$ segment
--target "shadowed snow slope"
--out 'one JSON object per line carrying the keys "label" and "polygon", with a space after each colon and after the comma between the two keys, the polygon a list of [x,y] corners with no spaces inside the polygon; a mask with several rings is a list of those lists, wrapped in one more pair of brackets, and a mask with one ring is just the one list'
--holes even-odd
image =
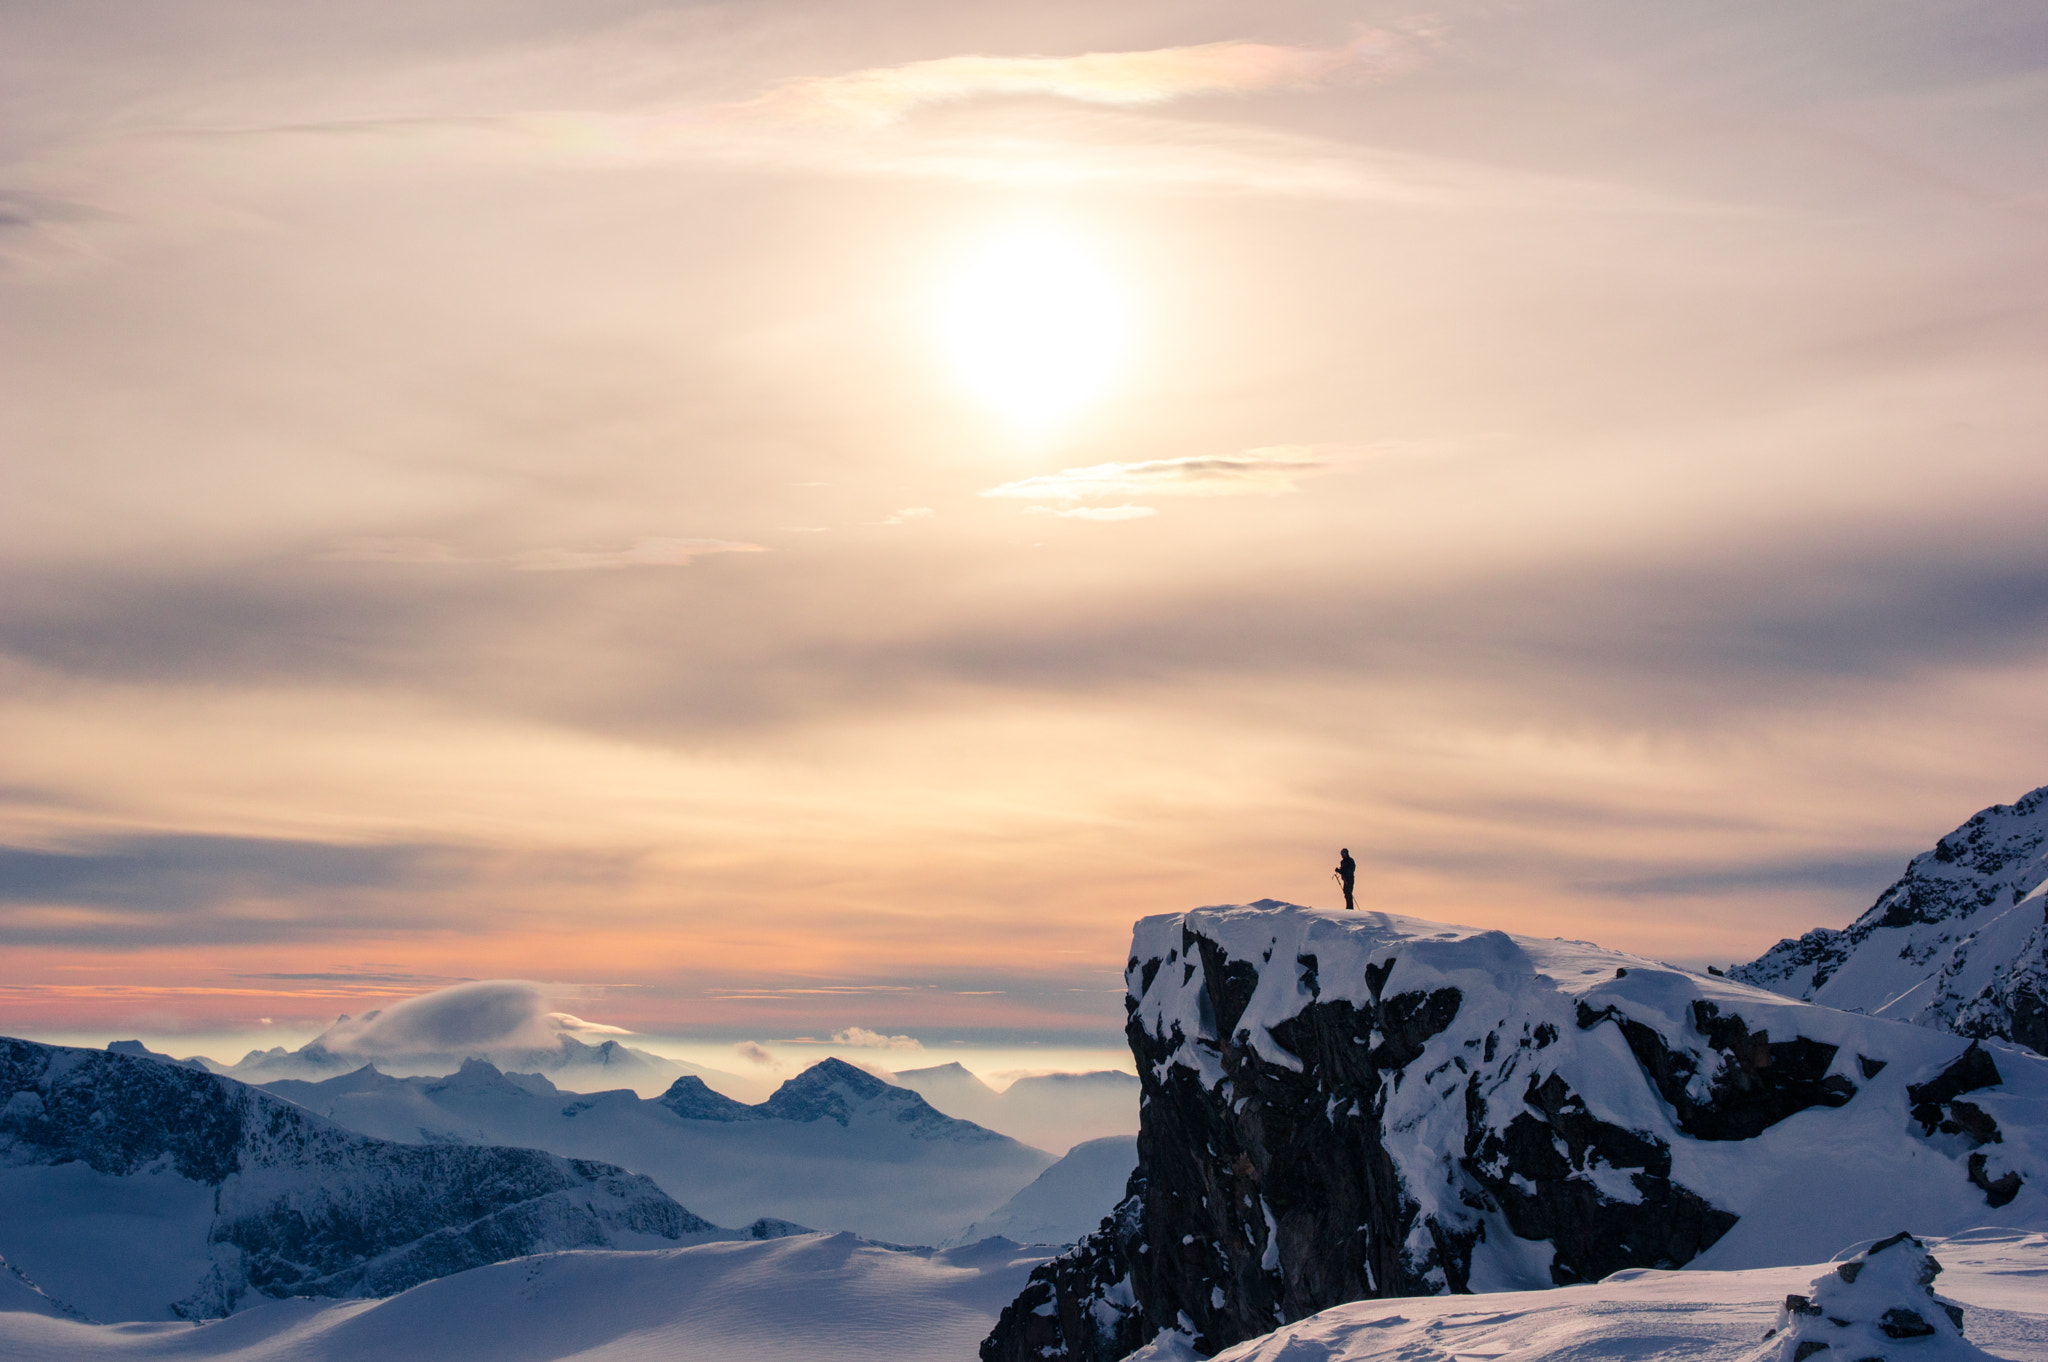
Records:
{"label": "shadowed snow slope", "polygon": [[1080,1143],[1001,1207],[955,1235],[952,1242],[971,1243],[994,1235],[1024,1244],[1067,1245],[1092,1232],[1126,1195],[1127,1182],[1137,1161],[1135,1137],[1115,1136]]}
{"label": "shadowed snow slope", "polygon": [[544,1076],[501,1073],[488,1063],[473,1060],[448,1077],[395,1079],[369,1068],[318,1083],[286,1081],[266,1085],[269,1090],[355,1130],[393,1140],[519,1145],[613,1163],[653,1178],[669,1195],[715,1220],[741,1224],[765,1215],[896,1243],[933,1244],[1014,1194],[1054,1160],[1048,1154],[932,1109],[919,1095],[830,1058],[783,1084],[766,1102],[749,1107],[712,1091],[694,1077],[680,1078],[660,1099],[644,1100],[629,1090],[586,1095],[559,1093]]}
{"label": "shadowed snow slope", "polygon": [[602,1163],[566,1159],[529,1148],[422,1147],[367,1138],[239,1082],[153,1059],[0,1038],[0,1256],[55,1300],[104,1321],[224,1315],[250,1296],[362,1297],[391,1294],[437,1276],[537,1251],[575,1247],[643,1248],[732,1236],[670,1201],[650,1180]]}
{"label": "shadowed snow slope", "polygon": [[2008,1039],[2048,1054],[2048,786],[2014,803],[1983,810],[1910,863],[1902,877],[1847,929],[1820,928],[1780,943],[1759,959],[1730,971],[1732,977],[1779,993],[1843,1009],[1912,1022],[1973,1037]]}
{"label": "shadowed snow slope", "polygon": [[[1538,1292],[1364,1302],[1339,1306],[1225,1351],[1215,1362],[1450,1362],[1455,1359],[1521,1362],[1609,1359],[1666,1362],[1735,1362],[1775,1358],[1785,1339],[1787,1295],[1820,1299],[1821,1286],[1837,1275],[1832,1266],[1813,1266],[1729,1272],[1629,1270],[1598,1284]],[[1882,1340],[1877,1356],[1919,1362],[1983,1362],[1985,1352],[2017,1362],[2048,1362],[2048,1236],[1996,1232],[1930,1244],[1946,1270],[1938,1282],[1941,1293],[1965,1306],[1964,1341],[1944,1334]],[[1809,1362],[1851,1362],[1874,1351],[1844,1346],[1880,1320],[1851,1319],[1846,1329],[1823,1321],[1820,1328],[1836,1345],[1808,1353]],[[1170,1335],[1145,1362],[1165,1362],[1190,1356]]]}
{"label": "shadowed snow slope", "polygon": [[1527,938],[1386,915],[1308,909],[1270,902],[1146,918],[1137,925],[1128,971],[1130,1039],[1146,1091],[1133,1193],[1103,1229],[1039,1272],[990,1338],[989,1362],[1109,1362],[1184,1318],[1202,1348],[1215,1351],[1347,1300],[1590,1283],[1627,1268],[1746,1268],[1824,1260],[1846,1244],[1899,1229],[1949,1235],[1981,1224],[2048,1229],[2048,1059],[2021,1049],[1798,1002],[1756,988],[1576,942]]}
{"label": "shadowed snow slope", "polygon": [[210,1324],[94,1326],[27,1311],[7,1312],[8,1298],[0,1296],[0,1362],[205,1362],[511,1362],[798,1362],[962,1362],[1041,1256],[998,1241],[946,1252],[892,1252],[848,1235],[811,1235],[762,1243],[722,1243],[671,1251],[559,1253],[526,1258],[441,1279],[379,1302],[272,1301]]}

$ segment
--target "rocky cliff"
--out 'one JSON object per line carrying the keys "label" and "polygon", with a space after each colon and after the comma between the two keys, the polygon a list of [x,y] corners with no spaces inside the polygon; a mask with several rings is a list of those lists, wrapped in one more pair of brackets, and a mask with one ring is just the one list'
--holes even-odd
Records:
{"label": "rocky cliff", "polygon": [[1982,1223],[2048,1223],[2048,1136],[2036,1123],[2048,1089],[2048,1061],[2020,1051],[1786,1000],[1760,990],[1579,943],[1533,939],[1384,915],[1314,910],[1265,902],[1143,919],[1127,966],[1127,1032],[1144,1086],[1138,1163],[1123,1203],[1087,1241],[1039,1269],[981,1349],[985,1362],[1112,1362],[1173,1327],[1207,1353],[1350,1299],[1590,1282],[1622,1268],[1734,1267],[1815,1261],[1903,1222],[1937,1233]]}
{"label": "rocky cliff", "polygon": [[1781,942],[1758,960],[1731,970],[1730,977],[1792,997],[1947,1030],[1967,1037],[2010,1040],[2048,1054],[2048,786],[2013,803],[1984,809],[1909,863],[1904,874],[1846,929],[1820,928]]}
{"label": "rocky cliff", "polygon": [[[605,1163],[568,1159],[530,1149],[398,1144],[354,1134],[291,1103],[229,1079],[133,1054],[64,1048],[0,1037],[0,1165],[12,1170],[10,1193],[22,1192],[24,1169],[88,1170],[102,1181],[125,1180],[122,1200],[184,1205],[211,1188],[211,1217],[191,1258],[206,1265],[192,1274],[189,1293],[158,1304],[185,1318],[226,1314],[250,1291],[269,1296],[382,1296],[464,1269],[554,1248],[656,1247],[723,1234],[667,1197],[649,1180]],[[25,1250],[10,1244],[10,1257],[68,1237],[28,1235]],[[114,1244],[103,1269],[119,1273],[121,1246]],[[144,1216],[172,1236],[174,1216]]]}

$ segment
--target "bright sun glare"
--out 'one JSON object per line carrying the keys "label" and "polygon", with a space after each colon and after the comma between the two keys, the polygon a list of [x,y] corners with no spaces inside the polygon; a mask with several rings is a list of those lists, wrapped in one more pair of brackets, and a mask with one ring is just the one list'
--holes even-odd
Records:
{"label": "bright sun glare", "polygon": [[1035,428],[1057,421],[1100,393],[1112,375],[1127,343],[1123,298],[1098,259],[1072,237],[1052,229],[1035,227],[1001,237],[970,258],[957,276],[945,306],[944,333],[949,359],[970,388],[1014,423]]}

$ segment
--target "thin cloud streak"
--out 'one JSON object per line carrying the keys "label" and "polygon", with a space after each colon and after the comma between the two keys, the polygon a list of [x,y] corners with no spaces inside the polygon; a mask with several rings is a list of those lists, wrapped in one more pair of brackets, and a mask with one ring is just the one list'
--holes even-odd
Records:
{"label": "thin cloud streak", "polygon": [[887,124],[925,106],[994,97],[1045,96],[1095,104],[1141,106],[1196,96],[1312,88],[1336,80],[1397,72],[1418,60],[1411,43],[1392,34],[1368,30],[1349,43],[1324,48],[1230,41],[1138,51],[1098,52],[1063,57],[962,55],[793,81],[730,109],[742,116]]}
{"label": "thin cloud streak", "polygon": [[538,549],[508,556],[486,557],[466,555],[440,541],[418,538],[355,538],[345,538],[317,557],[322,561],[339,562],[409,564],[500,564],[522,571],[600,571],[639,567],[687,567],[698,557],[715,554],[767,552],[766,546],[740,541],[704,538],[640,537],[624,548],[607,550]]}
{"label": "thin cloud streak", "polygon": [[1097,500],[1137,496],[1213,497],[1247,495],[1274,496],[1296,491],[1300,480],[1335,469],[1355,454],[1342,447],[1274,446],[1247,450],[1235,456],[1200,456],[1163,460],[1100,464],[1021,479],[983,490],[982,497],[1066,501]]}

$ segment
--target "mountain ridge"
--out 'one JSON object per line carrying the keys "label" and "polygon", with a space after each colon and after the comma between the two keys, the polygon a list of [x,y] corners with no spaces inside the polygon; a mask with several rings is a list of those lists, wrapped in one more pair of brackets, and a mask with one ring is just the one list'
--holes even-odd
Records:
{"label": "mountain ridge", "polygon": [[317,1082],[277,1080],[264,1089],[363,1133],[412,1142],[522,1145],[620,1165],[653,1178],[670,1196],[723,1223],[743,1223],[763,1216],[898,1244],[936,1243],[1005,1201],[1055,1160],[1044,1152],[938,1111],[915,1092],[892,1085],[841,1060],[827,1058],[788,1080],[760,1104],[738,1103],[685,1074],[658,1098],[642,1098],[630,1089],[584,1094],[559,1091],[543,1074],[504,1073],[485,1060],[470,1059],[453,1075],[396,1078],[367,1067]]}
{"label": "mountain ridge", "polygon": [[1974,1038],[2007,1040],[2048,1055],[2048,787],[2041,787],[2013,802],[1983,809],[1910,861],[1904,873],[1846,928],[1818,928],[1780,942],[1754,961],[1730,969],[1728,977],[1790,997],[1871,1015],[1890,1017]]}

